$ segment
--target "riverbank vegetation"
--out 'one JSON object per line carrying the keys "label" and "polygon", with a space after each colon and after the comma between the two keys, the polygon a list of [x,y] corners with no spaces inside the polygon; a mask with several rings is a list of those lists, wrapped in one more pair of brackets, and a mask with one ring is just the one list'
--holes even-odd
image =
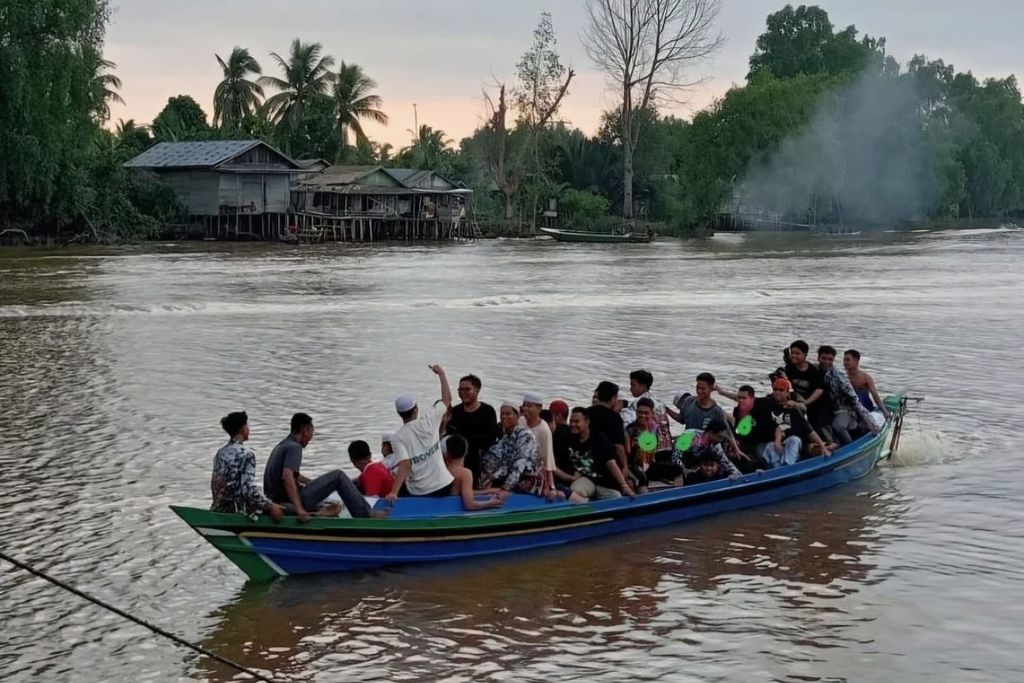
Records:
{"label": "riverbank vegetation", "polygon": [[[4,92],[0,109],[0,227],[105,240],[144,239],[179,216],[173,193],[158,182],[124,170],[122,163],[159,141],[260,138],[296,158],[321,158],[333,163],[432,168],[474,189],[473,211],[480,222],[514,234],[527,233],[553,208],[563,226],[608,229],[630,218],[657,224],[659,232],[681,234],[704,228],[720,212],[772,217],[798,223],[888,225],[931,219],[1011,217],[1024,214],[1024,106],[1015,77],[980,80],[940,60],[917,55],[902,66],[889,54],[885,40],[834,27],[822,8],[788,6],[768,17],[765,31],[757,40],[746,79],[688,121],[669,114],[668,92],[686,84],[695,64],[710,54],[719,41],[712,26],[718,4],[710,0],[642,0],[662,27],[688,17],[676,35],[688,39],[673,68],[661,72],[649,66],[673,57],[647,54],[648,67],[622,61],[614,50],[615,22],[600,12],[605,0],[587,0],[591,22],[582,35],[597,67],[618,78],[617,107],[605,113],[599,130],[590,136],[561,117],[563,103],[572,96],[575,73],[562,62],[551,16],[544,13],[509,82],[486,83],[486,124],[458,143],[430,124],[419,125],[401,150],[370,139],[365,123],[387,124],[388,116],[374,80],[360,65],[334,58],[321,44],[295,39],[286,50],[261,57],[240,46],[209,57],[222,78],[214,93],[174,94],[152,122],[110,121],[110,104],[120,99],[116,66],[103,58],[103,38],[109,10],[106,0],[8,0],[0,11],[0,63]],[[666,6],[692,13],[674,18],[656,14]],[[198,102],[212,100],[211,116]]]}

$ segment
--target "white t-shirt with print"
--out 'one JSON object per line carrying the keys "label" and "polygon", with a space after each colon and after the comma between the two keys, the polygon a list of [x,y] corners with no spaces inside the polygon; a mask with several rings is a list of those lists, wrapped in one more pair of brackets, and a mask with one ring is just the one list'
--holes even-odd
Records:
{"label": "white t-shirt with print", "polygon": [[542,419],[536,427],[529,427],[525,417],[522,417],[518,420],[520,425],[528,428],[533,434],[537,443],[538,451],[538,457],[545,468],[549,471],[554,471],[555,467],[555,462],[553,450],[553,440],[549,425]]}
{"label": "white t-shirt with print", "polygon": [[393,462],[397,464],[405,460],[411,460],[411,471],[405,482],[409,492],[415,496],[431,494],[452,483],[453,477],[446,467],[439,443],[439,431],[441,420],[448,410],[443,403],[437,403],[426,411],[422,411],[417,419],[402,426],[394,435],[391,442],[394,450]]}

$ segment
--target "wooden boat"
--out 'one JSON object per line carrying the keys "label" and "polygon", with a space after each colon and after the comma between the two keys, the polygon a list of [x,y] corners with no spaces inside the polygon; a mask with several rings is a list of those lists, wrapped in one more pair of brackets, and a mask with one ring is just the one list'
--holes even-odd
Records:
{"label": "wooden boat", "polygon": [[705,484],[664,489],[638,496],[578,505],[548,502],[533,496],[512,495],[503,509],[474,512],[463,511],[460,498],[402,499],[394,506],[390,517],[384,520],[315,518],[302,525],[293,517],[276,524],[265,515],[255,521],[242,515],[215,513],[207,510],[172,506],[173,511],[256,582],[293,574],[361,570],[418,563],[441,562],[527,551],[681,522],[713,514],[781,501],[844,484],[865,476],[896,450],[907,400],[901,394],[886,401],[894,414],[878,435],[867,435],[829,456],[809,459],[789,466]]}
{"label": "wooden boat", "polygon": [[540,228],[540,232],[549,236],[560,242],[608,243],[650,243],[653,239],[654,235],[650,233],[604,233],[581,231],[573,231],[550,228]]}

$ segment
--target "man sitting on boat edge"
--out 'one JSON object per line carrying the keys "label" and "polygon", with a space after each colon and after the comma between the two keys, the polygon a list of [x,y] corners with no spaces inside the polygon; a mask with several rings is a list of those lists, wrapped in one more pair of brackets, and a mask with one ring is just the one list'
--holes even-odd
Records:
{"label": "man sitting on boat edge", "polygon": [[246,412],[232,412],[221,420],[221,425],[229,436],[229,442],[218,451],[214,459],[211,481],[212,511],[217,512],[243,514],[255,519],[262,511],[276,521],[280,521],[284,515],[284,508],[268,499],[255,483],[256,460],[254,451],[244,443],[249,437],[248,418]]}
{"label": "man sitting on boat edge", "polygon": [[[311,515],[308,510],[316,510],[332,492],[337,492],[348,511],[355,518],[379,517],[385,516],[386,512],[372,511],[360,492],[346,474],[340,470],[334,470],[312,480],[300,473],[304,449],[312,439],[315,431],[312,418],[304,413],[296,413],[291,420],[291,433],[273,449],[264,471],[264,491],[269,498],[293,512],[302,523],[308,521]],[[339,509],[333,506],[316,514],[322,516],[337,516]]]}

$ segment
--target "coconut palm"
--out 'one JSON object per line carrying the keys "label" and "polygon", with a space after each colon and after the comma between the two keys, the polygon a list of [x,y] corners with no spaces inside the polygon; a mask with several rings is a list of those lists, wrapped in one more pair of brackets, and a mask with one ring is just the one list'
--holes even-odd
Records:
{"label": "coconut palm", "polygon": [[305,110],[311,101],[325,94],[335,75],[331,71],[335,60],[329,56],[321,56],[323,49],[321,43],[302,43],[297,37],[291,45],[287,61],[275,52],[269,53],[282,71],[283,78],[268,76],[261,77],[258,82],[262,87],[272,87],[280,92],[265,100],[265,106],[274,123],[278,125],[285,125],[294,130],[302,121]]}
{"label": "coconut palm", "polygon": [[111,115],[109,102],[115,102],[123,105],[125,102],[118,92],[122,87],[122,81],[114,74],[109,72],[116,68],[115,62],[104,59],[100,52],[91,48],[85,48],[82,57],[90,75],[90,90],[93,101],[93,110],[97,118],[102,122],[108,121]]}
{"label": "coconut palm", "polygon": [[417,131],[408,130],[413,136],[412,144],[401,151],[400,157],[404,163],[410,163],[413,167],[422,169],[443,170],[447,165],[447,160],[453,153],[451,146],[454,142],[446,137],[446,133],[439,129],[435,130],[428,125],[422,124]]}
{"label": "coconut palm", "polygon": [[377,83],[365,74],[359,65],[342,63],[333,83],[333,95],[337,111],[337,126],[342,145],[349,146],[349,129],[355,134],[356,145],[369,143],[362,126],[360,119],[368,119],[384,125],[388,124],[388,116],[380,109],[382,102],[381,98],[371,92],[377,87]]}
{"label": "coconut palm", "polygon": [[145,150],[152,145],[153,141],[147,126],[137,124],[134,119],[125,120],[121,118],[115,128],[115,133],[118,147],[124,150],[131,156],[137,155]]}
{"label": "coconut palm", "polygon": [[262,72],[261,67],[247,49],[235,46],[226,62],[218,55],[214,54],[223,72],[223,79],[217,86],[214,96],[214,110],[213,125],[234,131],[241,129],[243,123],[259,106],[264,92],[259,83],[247,78],[250,74],[259,76]]}

